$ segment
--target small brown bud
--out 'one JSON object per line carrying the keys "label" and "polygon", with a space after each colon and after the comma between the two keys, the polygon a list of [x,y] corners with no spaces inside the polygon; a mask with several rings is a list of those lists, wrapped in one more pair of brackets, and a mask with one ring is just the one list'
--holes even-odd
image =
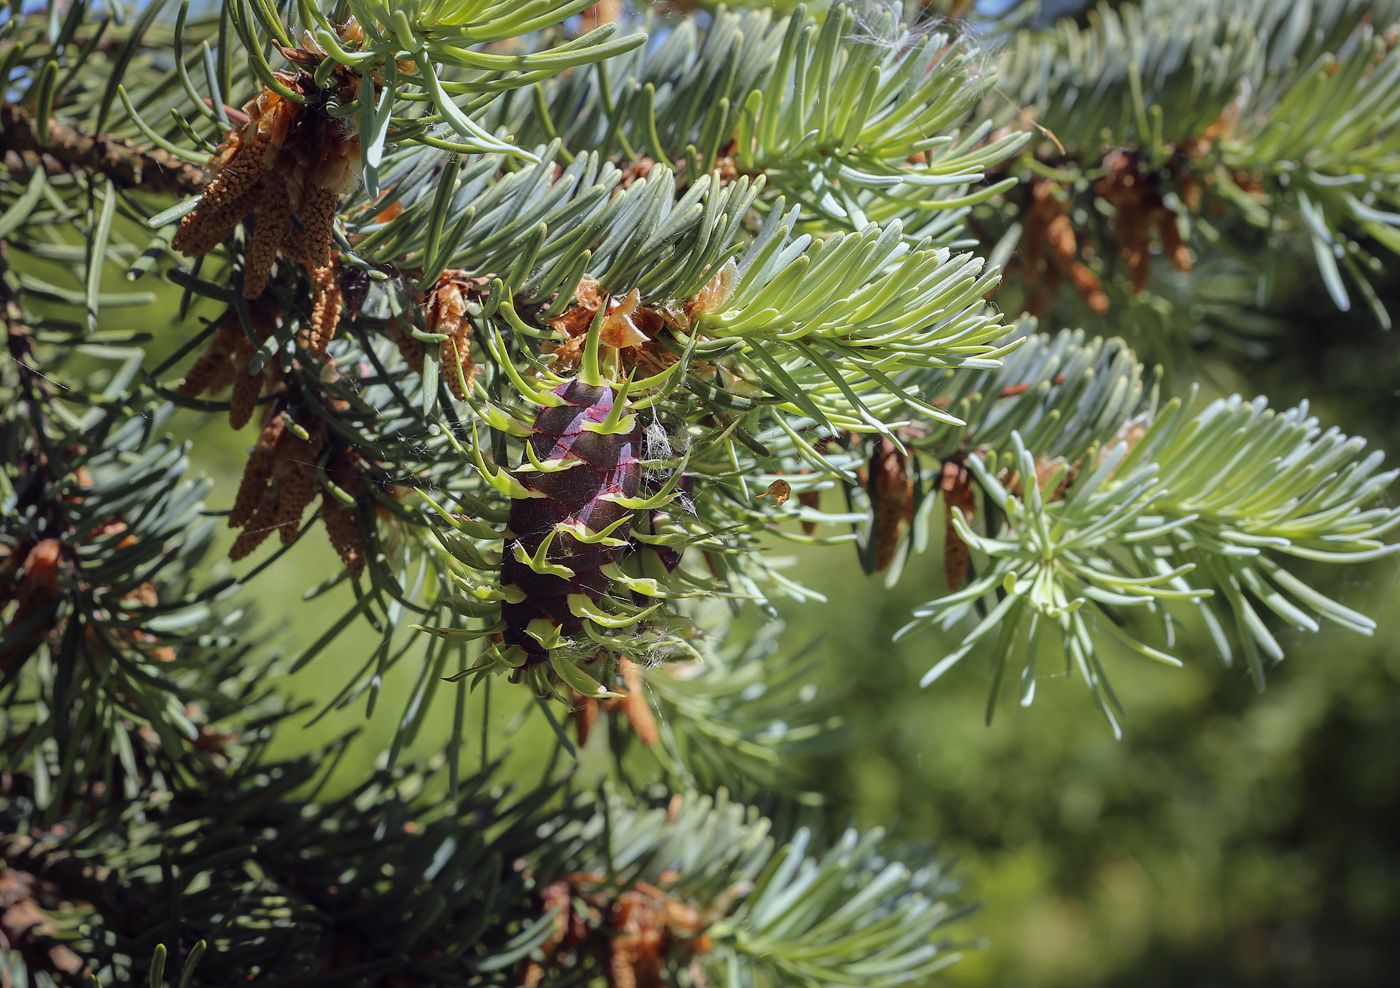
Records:
{"label": "small brown bud", "polygon": [[639,664],[624,656],[619,659],[619,669],[627,692],[625,698],[620,701],[632,730],[642,744],[650,747],[655,745],[660,738],[656,720],[647,696],[647,691],[642,668]]}
{"label": "small brown bud", "polygon": [[891,564],[898,548],[902,526],[910,519],[913,502],[913,479],[907,470],[907,457],[890,438],[882,436],[869,464],[869,490],[873,514],[873,536],[876,540],[875,570],[882,573]]}
{"label": "small brown bud", "polygon": [[975,519],[976,502],[969,472],[961,461],[949,460],[943,464],[940,486],[944,496],[945,522],[944,559],[945,579],[949,592],[960,590],[965,580],[970,558],[969,548],[957,531],[953,521],[953,511],[960,511],[969,525]]}
{"label": "small brown bud", "polygon": [[[797,494],[798,501],[801,506],[815,510],[820,507],[820,492],[815,490],[807,490]],[[809,535],[815,534],[817,523],[813,521],[803,520],[801,524],[804,534]]]}

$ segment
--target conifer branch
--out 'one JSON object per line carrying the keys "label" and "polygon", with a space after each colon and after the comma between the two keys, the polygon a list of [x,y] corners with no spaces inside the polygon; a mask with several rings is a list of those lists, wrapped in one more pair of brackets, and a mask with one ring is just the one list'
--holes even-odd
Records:
{"label": "conifer branch", "polygon": [[50,119],[48,133],[41,135],[32,116],[13,104],[0,104],[0,154],[18,177],[38,166],[51,173],[74,173],[103,175],[124,191],[163,195],[191,196],[201,191],[206,181],[205,171],[160,148],[141,147],[129,140],[99,134],[95,135]]}
{"label": "conifer branch", "polygon": [[[1051,31],[1022,30],[1000,60],[1002,98],[984,102],[983,110],[1009,123],[1033,121],[1040,134],[1030,154],[1008,168],[1024,186],[1015,197],[1020,225],[996,223],[997,257],[1009,257],[1020,241],[1026,308],[1038,313],[1054,294],[1062,274],[1069,276],[1087,308],[1101,315],[1111,302],[1099,285],[1119,285],[1114,296],[1147,290],[1155,252],[1183,272],[1221,240],[1248,239],[1270,255],[1301,243],[1338,309],[1347,310],[1358,291],[1384,326],[1390,322],[1370,282],[1383,272],[1376,248],[1395,253],[1400,196],[1389,165],[1397,140],[1393,108],[1400,99],[1400,64],[1393,48],[1400,7],[1388,2],[1270,4],[1247,0],[1196,0],[1187,4],[1146,2],[1094,9],[1087,28],[1065,19]],[[1113,217],[1112,236],[1097,236],[1087,217],[1106,212]],[[1267,257],[1260,274],[1259,298],[1268,298],[1274,262]],[[1053,252],[1061,256],[1042,272],[1042,257]]]}
{"label": "conifer branch", "polygon": [[[1380,453],[1362,456],[1363,442],[1320,427],[1304,406],[1278,414],[1263,401],[1219,400],[1192,415],[1190,398],[1160,404],[1154,388],[1145,394],[1140,365],[1117,343],[1081,346],[1063,337],[1033,339],[1001,370],[953,385],[965,397],[951,405],[981,424],[965,432],[943,426],[911,441],[960,472],[962,488],[943,486],[947,529],[943,552],[971,545],[978,570],[965,586],[950,579],[949,594],[924,606],[900,635],[934,623],[948,629],[972,622],[959,647],[932,665],[924,684],[934,681],[984,640],[991,642],[997,683],[1005,665],[1021,661],[1023,704],[1033,699],[1040,628],[1058,628],[1067,659],[1082,674],[1115,727],[1122,714],[1099,659],[1099,642],[1116,641],[1148,657],[1177,665],[1174,608],[1194,608],[1206,622],[1223,662],[1242,652],[1252,676],[1262,686],[1266,661],[1284,655],[1260,608],[1297,630],[1318,630],[1320,618],[1368,635],[1372,621],[1323,595],[1286,569],[1288,557],[1339,563],[1381,557],[1398,549],[1384,537],[1400,523],[1400,510],[1380,504],[1397,472],[1379,472]],[[1135,608],[1162,624],[1162,634],[1139,636],[1128,610]],[[953,496],[969,485],[983,492],[982,504]],[[1018,378],[1011,395],[1003,381]]]}
{"label": "conifer branch", "polygon": [[555,937],[543,945],[525,976],[529,984],[545,983],[548,978],[600,971],[615,985],[634,972],[637,985],[671,983],[686,968],[694,980],[732,979],[742,984],[791,983],[810,987],[862,983],[891,986],[927,976],[957,959],[944,929],[962,914],[953,897],[960,886],[938,863],[914,872],[898,860],[899,849],[888,848],[880,831],[847,832],[822,853],[812,850],[813,834],[801,828],[787,841],[774,841],[772,824],[751,808],[717,797],[677,792],[664,807],[633,809],[612,795],[592,819],[560,830],[560,843],[583,868],[542,885],[541,907],[562,908]]}

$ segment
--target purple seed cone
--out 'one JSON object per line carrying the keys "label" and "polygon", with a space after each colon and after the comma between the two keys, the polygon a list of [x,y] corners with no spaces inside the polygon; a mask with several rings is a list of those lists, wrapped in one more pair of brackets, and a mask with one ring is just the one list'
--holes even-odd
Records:
{"label": "purple seed cone", "polygon": [[[517,645],[527,652],[529,665],[545,661],[548,652],[525,630],[532,620],[544,617],[560,627],[564,635],[572,637],[582,633],[582,621],[570,612],[567,595],[581,593],[596,601],[611,590],[612,582],[601,570],[621,557],[621,547],[584,543],[564,532],[557,533],[545,556],[550,563],[565,566],[575,572],[572,578],[537,573],[514,557],[513,546],[518,542],[531,557],[556,525],[576,522],[595,534],[632,512],[601,496],[612,493],[635,498],[640,486],[641,427],[636,426],[628,433],[604,435],[584,430],[584,422],[603,423],[613,406],[615,391],[605,386],[591,386],[575,380],[554,389],[565,404],[539,409],[529,441],[538,460],[578,461],[578,465],[555,473],[531,471],[515,475],[524,486],[546,496],[514,500],[507,523],[511,534],[502,567],[501,585],[518,587],[526,596],[520,603],[503,605],[505,646]],[[630,521],[625,521],[610,537],[625,539],[630,532]]]}

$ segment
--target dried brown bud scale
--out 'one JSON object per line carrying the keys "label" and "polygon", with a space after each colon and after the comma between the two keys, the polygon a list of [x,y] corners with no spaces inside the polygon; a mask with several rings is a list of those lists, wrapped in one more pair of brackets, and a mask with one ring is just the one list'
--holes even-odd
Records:
{"label": "dried brown bud scale", "polygon": [[868,490],[872,505],[873,537],[875,541],[875,571],[881,572],[887,569],[894,559],[899,543],[902,526],[911,519],[913,502],[913,479],[908,470],[906,454],[888,437],[882,436],[878,441],[868,467]]}

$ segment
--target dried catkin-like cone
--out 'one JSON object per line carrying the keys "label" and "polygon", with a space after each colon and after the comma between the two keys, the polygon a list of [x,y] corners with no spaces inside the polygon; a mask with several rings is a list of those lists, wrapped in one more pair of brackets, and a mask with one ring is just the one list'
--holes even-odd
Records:
{"label": "dried catkin-like cone", "polygon": [[244,299],[256,299],[262,294],[288,230],[292,212],[292,203],[285,184],[271,184],[256,210],[256,228],[246,251],[243,290]]}
{"label": "dried catkin-like cone", "polygon": [[[796,496],[800,505],[816,510],[820,507],[820,492],[815,490],[799,492]],[[817,527],[816,521],[802,520],[801,526],[805,535],[814,535]]]}
{"label": "dried catkin-like cone", "polygon": [[424,355],[421,342],[412,336],[402,323],[391,317],[385,324],[385,330],[390,339],[394,343],[405,362],[416,373],[421,374],[423,370]]}
{"label": "dried catkin-like cone", "polygon": [[621,711],[626,718],[635,736],[647,747],[655,746],[660,737],[654,713],[646,697],[646,686],[641,665],[623,655],[619,660],[618,672],[622,680],[625,693],[622,697],[601,701],[570,691],[572,716],[579,745],[586,745],[594,727],[600,711],[614,712]]}
{"label": "dried catkin-like cone", "polygon": [[1097,191],[1114,209],[1114,231],[1122,257],[1128,270],[1133,292],[1138,293],[1146,288],[1150,278],[1151,262],[1151,235],[1160,197],[1148,184],[1148,177],[1139,172],[1137,163],[1131,155],[1121,151],[1115,151],[1105,156],[1104,163],[1108,173],[1096,186]]}
{"label": "dried catkin-like cone", "polygon": [[1177,214],[1164,206],[1159,207],[1155,215],[1155,225],[1165,253],[1170,263],[1179,271],[1189,274],[1193,268],[1191,253],[1181,238]]}
{"label": "dried catkin-like cone", "polygon": [[965,520],[970,524],[975,517],[976,503],[969,472],[960,460],[948,460],[943,465],[940,486],[944,496],[945,520],[945,535],[943,555],[946,582],[949,592],[959,590],[965,581],[970,557],[969,548],[958,533],[952,519],[954,510],[961,511]]}
{"label": "dried catkin-like cone", "polygon": [[317,469],[317,461],[324,442],[324,428],[309,433],[310,439],[306,440],[289,432],[282,438],[279,463],[274,469],[273,483],[278,489],[278,506],[271,524],[278,529],[282,544],[289,545],[296,540],[300,521],[305,510],[322,490]]}
{"label": "dried catkin-like cone", "polygon": [[243,336],[236,314],[230,311],[223,318],[205,350],[192,366],[177,389],[178,394],[188,397],[196,397],[208,392],[217,392],[232,382],[232,358],[238,344],[239,337]]}
{"label": "dried catkin-like cone", "polygon": [[[1025,308],[1034,314],[1043,310],[1058,288],[1062,271],[1068,273],[1074,286],[1092,310],[1101,313],[1107,311],[1109,302],[1098,278],[1082,261],[1077,237],[1069,214],[1070,202],[1060,199],[1061,187],[1051,179],[1036,179],[1031,188],[1030,200],[1025,213],[1021,249],[1022,267],[1026,281],[1032,286]],[[1049,257],[1044,253],[1047,246],[1050,251]]]}
{"label": "dried catkin-like cone", "polygon": [[246,337],[242,336],[239,348],[232,359],[233,373],[233,387],[230,399],[229,422],[233,430],[240,430],[249,422],[262,392],[265,368],[254,375],[249,369],[250,360],[255,352]]}
{"label": "dried catkin-like cone", "polygon": [[882,572],[892,563],[898,547],[901,529],[912,510],[913,496],[913,480],[907,469],[907,456],[887,437],[881,437],[869,463],[869,491],[872,504],[876,552],[875,567],[877,572]]}
{"label": "dried catkin-like cone", "polygon": [[1151,265],[1150,242],[1150,224],[1140,211],[1131,208],[1119,214],[1122,218],[1122,223],[1117,226],[1120,237],[1120,251],[1129,270],[1131,286],[1134,293],[1139,293],[1145,290],[1150,280]]}
{"label": "dried catkin-like cone", "polygon": [[[352,577],[357,578],[362,574],[365,562],[364,551],[356,518],[356,506],[354,502],[347,504],[322,485],[320,506],[318,512],[333,546]],[[341,461],[328,465],[327,473],[334,485],[356,500],[362,496],[363,486],[358,472],[348,463]]]}
{"label": "dried catkin-like cone", "polygon": [[[281,152],[288,136],[305,115],[301,105],[284,99],[268,89],[263,89],[243,107],[249,121],[241,127],[230,131],[211,165],[218,173],[203,194],[197,208],[183,219],[172,245],[176,250],[191,256],[205,252],[224,239],[242,217],[261,204],[260,199],[278,186],[285,193],[285,184],[274,171],[280,163]],[[300,85],[297,77],[283,73],[278,76],[285,83]]]}
{"label": "dried catkin-like cone", "polygon": [[338,256],[333,255],[326,264],[312,268],[310,272],[314,293],[314,298],[309,337],[306,342],[306,347],[311,353],[324,354],[336,331],[343,307],[343,296],[340,284],[340,264]]}
{"label": "dried catkin-like cone", "polygon": [[181,233],[185,235],[176,249],[188,256],[197,256],[213,249],[231,237],[239,222],[258,207],[269,190],[265,183],[259,182],[228,205],[212,218],[185,232],[182,226]]}
{"label": "dried catkin-like cone", "polygon": [[363,547],[356,520],[355,506],[342,503],[330,493],[323,490],[318,514],[324,525],[329,539],[352,577],[357,578],[362,575],[365,563]]}
{"label": "dried catkin-like cone", "polygon": [[230,549],[229,557],[233,561],[241,560],[255,551],[272,532],[272,526],[268,523],[276,511],[278,493],[276,486],[270,486],[261,491],[258,505],[247,525],[239,535]]}
{"label": "dried catkin-like cone", "polygon": [[1077,240],[1070,217],[1067,213],[1061,213],[1052,220],[1046,232],[1046,236],[1052,250],[1055,261],[1060,267],[1068,271],[1072,283],[1092,311],[1102,314],[1109,309],[1109,298],[1102,288],[1100,280],[1081,260]]}
{"label": "dried catkin-like cone", "polygon": [[272,476],[276,460],[276,449],[286,428],[285,414],[279,412],[265,424],[249,456],[234,503],[229,515],[229,527],[236,528],[246,525],[257,510]]}
{"label": "dried catkin-like cone", "polygon": [[570,690],[571,714],[579,746],[586,746],[591,735],[599,713],[600,702],[597,700]]}
{"label": "dried catkin-like cone", "polygon": [[298,213],[303,223],[303,234],[308,267],[323,267],[330,264],[332,253],[331,246],[338,202],[341,194],[328,188],[311,185],[305,189]]}
{"label": "dried catkin-like cone", "polygon": [[[218,172],[195,210],[184,218],[172,245],[189,256],[205,253],[229,237],[238,223],[252,211],[257,217],[256,227],[245,253],[244,297],[251,299],[261,296],[279,252],[313,270],[331,265],[333,230],[340,197],[358,184],[359,140],[342,121],[331,118],[316,100],[304,107],[264,88],[245,105],[246,123],[230,132],[210,168]],[[277,74],[282,83],[304,94],[318,91],[314,78],[306,72]],[[339,302],[332,297],[321,304],[330,314],[321,337],[328,340],[338,313]],[[341,90],[357,76],[341,73]],[[294,215],[301,225],[292,225]]]}
{"label": "dried catkin-like cone", "polygon": [[264,175],[262,160],[269,146],[270,135],[253,126],[254,133],[251,139],[245,138],[246,130],[231,132],[224,147],[211,164],[219,172],[203,192],[198,208],[184,217],[172,242],[173,249],[190,256],[206,252],[224,238],[211,238],[211,229],[231,229],[249,211],[240,200],[250,196]]}
{"label": "dried catkin-like cone", "polygon": [[206,392],[216,392],[232,384],[229,416],[231,426],[236,430],[243,428],[250,419],[267,383],[281,377],[276,361],[268,360],[257,373],[250,373],[249,366],[259,347],[277,331],[278,313],[274,306],[256,302],[249,306],[254,338],[249,338],[232,309],[226,314],[217,333],[180,387],[180,393],[193,396]]}
{"label": "dried catkin-like cone", "polygon": [[[210,220],[220,211],[251,191],[262,178],[272,138],[271,132],[259,128],[256,122],[250,121],[243,131],[235,131],[227,148],[217,158],[219,173],[203,194],[196,213],[204,212]],[[195,213],[182,220],[180,231],[181,235],[194,224],[186,223]],[[255,131],[249,138],[248,131],[250,126]]]}
{"label": "dried catkin-like cone", "polygon": [[304,440],[287,428],[280,434],[272,451],[273,465],[267,485],[259,494],[257,506],[230,551],[230,558],[236,561],[250,554],[274,531],[278,531],[284,545],[295,541],[302,513],[321,489],[315,465],[324,434],[311,432],[311,441]]}
{"label": "dried catkin-like cone", "polygon": [[447,383],[454,396],[459,400],[465,401],[467,389],[471,387],[472,377],[475,367],[471,354],[469,341],[470,330],[453,334],[440,345],[440,375]]}

